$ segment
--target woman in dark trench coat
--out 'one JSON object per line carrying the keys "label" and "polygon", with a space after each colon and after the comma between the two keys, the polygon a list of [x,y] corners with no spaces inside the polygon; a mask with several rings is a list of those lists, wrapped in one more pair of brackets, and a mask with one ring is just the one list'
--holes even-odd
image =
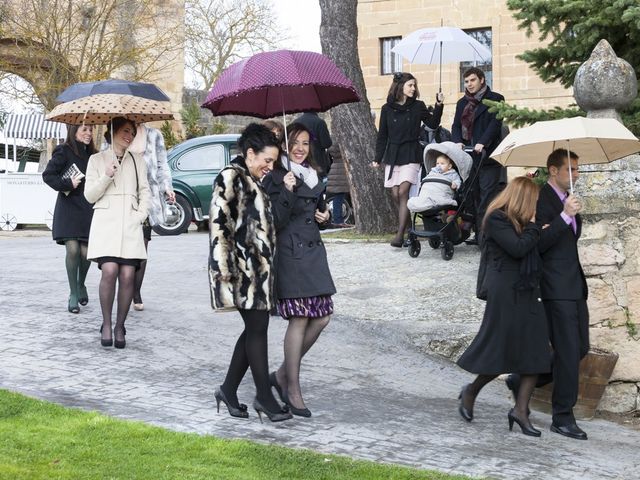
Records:
{"label": "woman in dark trench coat", "polygon": [[80,313],[79,305],[87,305],[88,297],[85,281],[90,265],[87,255],[88,238],[93,214],[92,205],[84,197],[85,180],[79,176],[68,178],[64,177],[65,173],[75,164],[78,170],[85,176],[89,157],[97,152],[93,139],[93,126],[85,125],[80,126],[68,125],[66,141],[54,149],[53,154],[42,175],[45,183],[58,192],[53,218],[52,236],[58,244],[65,245],[66,252],[65,263],[70,291],[68,302],[68,311],[75,314]]}
{"label": "woman in dark trench coat", "polygon": [[510,431],[515,421],[525,435],[540,436],[541,432],[533,427],[530,421],[528,404],[536,382],[538,374],[550,371],[550,349],[546,318],[540,295],[539,283],[542,267],[537,247],[541,229],[534,223],[538,189],[534,182],[525,177],[518,177],[511,181],[507,187],[489,206],[483,222],[483,249],[480,272],[486,267],[483,279],[479,274],[479,297],[486,297],[486,307],[480,330],[470,345],[457,362],[460,367],[478,375],[474,381],[463,388],[460,394],[459,414],[467,421],[472,421],[475,398],[484,386],[501,374],[515,372],[520,373],[522,379],[515,406],[507,413]]}
{"label": "woman in dark trench coat", "polygon": [[[279,314],[289,322],[284,341],[284,362],[279,369],[271,374],[271,383],[295,416],[311,417],[311,411],[305,407],[300,388],[299,373],[302,358],[313,345],[329,322],[330,316],[333,312],[333,303],[331,297],[336,291],[328,266],[326,251],[320,235],[319,224],[329,222],[330,216],[326,208],[318,208],[325,187],[320,172],[312,157],[310,150],[310,132],[302,124],[294,123],[288,128],[289,134],[288,140],[289,148],[288,157],[281,157],[272,173],[265,178],[264,185],[271,198],[276,228],[276,284],[277,306]],[[292,173],[295,177],[295,184],[286,182]]]}

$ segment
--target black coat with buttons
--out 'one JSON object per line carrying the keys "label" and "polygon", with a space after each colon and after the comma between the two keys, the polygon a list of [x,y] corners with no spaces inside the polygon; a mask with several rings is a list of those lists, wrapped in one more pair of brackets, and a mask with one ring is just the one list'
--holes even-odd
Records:
{"label": "black coat with buttons", "polygon": [[276,252],[275,259],[276,293],[278,298],[284,299],[303,298],[335,294],[336,290],[329,269],[326,252],[315,217],[315,211],[324,188],[322,180],[312,189],[299,180],[294,192],[290,192],[284,185],[284,177],[288,172],[284,169],[277,167],[262,182],[271,199],[273,215],[276,228]]}
{"label": "black coat with buttons", "polygon": [[484,226],[483,255],[486,262],[485,285],[487,289],[487,301],[483,319],[478,333],[470,345],[457,362],[464,369],[474,374],[496,375],[506,373],[537,374],[550,371],[550,349],[547,323],[539,287],[523,290],[515,289],[521,277],[521,265],[531,251],[537,247],[540,237],[540,229],[535,223],[529,223],[520,234],[502,211],[496,210],[489,215]]}
{"label": "black coat with buttons", "polygon": [[444,105],[437,105],[431,112],[422,101],[410,98],[402,105],[390,100],[381,108],[379,128],[376,144],[375,162],[381,162],[393,166],[399,166],[413,163],[422,164],[423,154],[423,149],[419,142],[422,122],[433,129],[439,127]]}

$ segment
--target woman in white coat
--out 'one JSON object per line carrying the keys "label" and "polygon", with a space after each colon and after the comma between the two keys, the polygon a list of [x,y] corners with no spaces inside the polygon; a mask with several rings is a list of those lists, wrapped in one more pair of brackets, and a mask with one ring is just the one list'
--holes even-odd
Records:
{"label": "woman in white coat", "polygon": [[[99,295],[103,319],[101,330],[101,345],[125,348],[125,321],[133,298],[135,273],[146,256],[142,226],[147,217],[150,197],[146,165],[141,156],[127,150],[136,135],[136,124],[124,118],[118,117],[113,119],[105,134],[105,138],[112,148],[93,155],[89,159],[86,176],[85,197],[90,203],[94,203],[94,212],[89,237],[87,258],[97,262],[102,272],[99,290]],[[118,285],[118,304],[115,328],[112,333],[112,313],[116,290],[116,281]]]}

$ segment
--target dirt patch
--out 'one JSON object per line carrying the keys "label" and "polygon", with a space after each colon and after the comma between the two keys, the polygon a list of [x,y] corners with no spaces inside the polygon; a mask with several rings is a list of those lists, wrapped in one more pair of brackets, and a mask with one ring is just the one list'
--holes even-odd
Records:
{"label": "dirt patch", "polygon": [[623,414],[619,414],[610,412],[602,412],[600,411],[596,412],[595,418],[601,419],[613,422],[640,431],[640,410],[635,410],[628,413]]}

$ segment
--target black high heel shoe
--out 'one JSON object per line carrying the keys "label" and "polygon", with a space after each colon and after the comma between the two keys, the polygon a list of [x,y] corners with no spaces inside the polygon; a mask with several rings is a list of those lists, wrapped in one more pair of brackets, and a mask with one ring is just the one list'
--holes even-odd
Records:
{"label": "black high heel shoe", "polygon": [[278,412],[271,412],[265,409],[256,398],[253,402],[253,407],[257,412],[260,419],[261,423],[263,423],[262,417],[262,413],[266,414],[270,421],[274,422],[278,422],[290,419],[293,417],[291,413],[286,411],[282,409]]}
{"label": "black high heel shoe", "polygon": [[513,414],[514,409],[512,408],[508,414],[509,430],[512,431],[514,422],[518,424],[521,429],[523,434],[530,436],[537,437],[541,437],[541,431],[533,427],[533,426],[529,421],[527,425]]}
{"label": "black high heel shoe", "polygon": [[275,388],[277,393],[279,397],[282,402],[287,403],[282,389],[277,380],[276,372],[272,372],[269,376],[270,384],[273,388]]}
{"label": "black high heel shoe", "polygon": [[470,422],[473,420],[473,409],[468,409],[464,406],[463,397],[465,392],[469,386],[469,383],[462,388],[458,398],[460,400],[458,410],[461,416],[465,421]]}
{"label": "black high heel shoe", "polygon": [[[101,345],[104,347],[109,347],[113,345],[113,337],[108,339],[105,339],[101,337]],[[103,324],[100,328],[100,334],[102,334],[104,325]]]}
{"label": "black high heel shoe", "polygon": [[285,394],[285,396],[284,401],[290,412],[294,415],[295,415],[308,418],[312,416],[312,415],[311,411],[307,408],[306,407],[301,409],[296,407],[291,404],[289,400],[288,395]]}
{"label": "black high heel shoe", "polygon": [[78,303],[83,306],[86,306],[88,303],[88,294],[86,288],[87,287],[82,287],[81,286],[80,291],[78,298]]}
{"label": "black high heel shoe", "polygon": [[70,296],[69,295],[68,306],[68,311],[71,313],[78,314],[80,311],[77,301],[73,303],[72,301],[72,297]]}
{"label": "black high heel shoe", "polygon": [[[115,336],[115,328],[114,331],[114,340],[113,338],[114,347],[120,349],[124,349],[126,345],[126,339],[124,338],[121,340],[116,339]],[[126,334],[126,329],[123,325],[122,329],[123,331],[123,338]]]}
{"label": "black high heel shoe", "polygon": [[219,413],[220,403],[223,402],[227,408],[230,416],[240,418],[248,418],[248,409],[247,405],[243,404],[239,404],[239,406],[235,407],[229,403],[224,393],[220,386],[214,393],[215,398],[217,407],[217,413]]}

